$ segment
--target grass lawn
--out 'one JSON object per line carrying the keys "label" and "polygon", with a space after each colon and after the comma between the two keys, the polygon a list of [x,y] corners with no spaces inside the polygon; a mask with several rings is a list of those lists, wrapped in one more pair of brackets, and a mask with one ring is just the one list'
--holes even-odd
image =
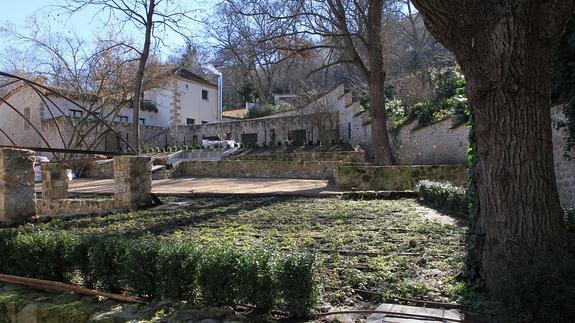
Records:
{"label": "grass lawn", "polygon": [[194,241],[201,244],[228,243],[249,247],[269,247],[284,250],[310,248],[317,251],[320,261],[320,276],[324,306],[339,307],[369,308],[383,300],[396,297],[445,302],[459,301],[465,286],[460,280],[464,261],[465,228],[454,219],[421,205],[414,199],[360,201],[335,198],[301,198],[285,197],[245,198],[224,198],[172,199],[163,206],[153,209],[122,214],[54,220],[44,224],[29,225],[28,230],[66,231],[79,234],[136,236],[153,235],[165,239],[181,239]]}

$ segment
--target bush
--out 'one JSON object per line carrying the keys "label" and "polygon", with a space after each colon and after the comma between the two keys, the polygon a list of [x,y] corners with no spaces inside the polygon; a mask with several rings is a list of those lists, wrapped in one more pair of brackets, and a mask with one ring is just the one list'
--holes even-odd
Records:
{"label": "bush", "polygon": [[446,211],[458,214],[467,214],[468,204],[466,194],[466,190],[463,188],[455,186],[447,182],[435,182],[427,180],[423,180],[417,183],[416,188],[421,199],[435,207],[442,209]]}
{"label": "bush", "polygon": [[107,238],[103,239],[95,239],[90,244],[88,252],[89,265],[93,273],[94,278],[98,281],[103,288],[112,292],[120,292],[124,284],[123,278],[124,278],[123,272],[126,249],[126,241],[121,238]]}
{"label": "bush", "polygon": [[122,272],[125,283],[138,294],[150,298],[156,297],[157,289],[157,262],[160,246],[158,242],[152,238],[145,238],[127,241],[125,247],[125,258],[123,264]]}
{"label": "bush", "polygon": [[199,270],[198,283],[205,302],[208,305],[221,306],[227,304],[233,304],[235,300],[239,300],[238,293],[238,274],[239,260],[242,254],[233,248],[226,247],[224,248],[211,248],[203,255]]}
{"label": "bush", "polygon": [[73,266],[75,259],[71,258],[74,245],[74,240],[71,236],[64,234],[56,234],[49,232],[41,232],[37,233],[16,235],[10,245],[12,249],[6,260],[11,264],[11,272],[17,275],[56,281],[67,282],[73,272]]}
{"label": "bush", "polygon": [[252,304],[260,311],[265,312],[273,307],[276,296],[275,279],[273,271],[273,266],[272,253],[267,251],[256,251],[252,253],[243,255],[239,260],[238,275],[238,295],[240,302]]}
{"label": "bush", "polygon": [[317,305],[318,295],[316,281],[314,276],[316,262],[315,255],[308,253],[294,253],[278,261],[277,271],[278,290],[281,291],[286,309],[291,317],[304,317],[309,314],[309,310]]}
{"label": "bush", "polygon": [[197,275],[200,258],[200,254],[198,250],[191,245],[186,243],[164,243],[159,250],[157,265],[158,283],[157,281],[158,294],[165,299],[171,299],[193,301],[197,298],[198,290],[198,284]]}
{"label": "bush", "polygon": [[277,255],[267,250],[242,250],[234,246],[207,247],[200,248],[184,242],[158,240],[153,237],[130,239],[119,237],[89,237],[59,233],[0,230],[0,268],[3,273],[66,282],[74,275],[79,275],[88,287],[97,286],[105,290],[117,293],[127,289],[142,297],[194,301],[202,298],[207,305],[226,306],[237,304],[251,304],[261,311],[267,311],[277,304],[281,304],[292,316],[303,317],[316,305],[317,291],[315,276],[315,255],[306,252],[287,255]]}
{"label": "bush", "polygon": [[433,116],[437,109],[437,107],[428,101],[424,101],[415,104],[412,108],[409,113],[409,120],[418,120],[421,125],[430,124],[433,120]]}
{"label": "bush", "polygon": [[504,304],[508,314],[518,322],[571,322],[575,316],[575,307],[572,302],[575,297],[575,260],[572,256],[560,259],[542,259],[534,258],[533,263],[520,266],[518,270],[511,272],[507,285],[503,286],[498,297]]}

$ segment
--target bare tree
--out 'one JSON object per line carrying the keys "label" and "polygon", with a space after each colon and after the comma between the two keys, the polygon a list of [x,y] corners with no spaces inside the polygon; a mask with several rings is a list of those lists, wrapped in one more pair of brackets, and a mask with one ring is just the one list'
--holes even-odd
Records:
{"label": "bare tree", "polygon": [[240,1],[232,3],[222,2],[216,9],[214,17],[207,22],[210,27],[210,35],[216,42],[217,64],[225,68],[237,67],[248,77],[251,84],[255,85],[259,98],[271,102],[273,92],[278,89],[278,82],[289,73],[293,73],[295,69],[299,68],[303,65],[289,52],[278,50],[278,46],[284,39],[284,35],[291,34],[291,26],[284,21],[267,19],[268,17],[261,15],[242,15],[244,6],[250,4]]}
{"label": "bare tree", "polygon": [[192,12],[184,8],[178,0],[134,0],[130,1],[118,0],[66,0],[67,6],[62,7],[72,14],[89,7],[97,8],[97,15],[104,15],[108,17],[108,21],[118,25],[120,31],[132,27],[144,31],[143,45],[139,48],[130,47],[139,54],[138,67],[133,80],[133,116],[132,135],[133,145],[139,153],[140,150],[140,126],[139,121],[142,90],[142,85],[151,49],[163,45],[162,36],[169,32],[173,32],[185,38],[189,37],[192,33],[186,25],[193,21]]}
{"label": "bare tree", "polygon": [[[343,64],[353,65],[369,85],[370,109],[372,124],[373,150],[376,164],[391,164],[392,160],[386,121],[384,86],[386,78],[384,55],[383,23],[384,11],[394,9],[395,0],[298,0],[287,3],[270,0],[265,1],[243,0],[241,12],[244,16],[264,17],[269,20],[289,24],[291,32],[267,39],[268,43],[276,44],[277,49],[289,51],[295,55],[318,49],[327,51],[322,66],[311,72],[316,72]],[[237,5],[238,1],[228,0],[231,5]],[[277,39],[283,40],[278,46]]]}
{"label": "bare tree", "polygon": [[[95,150],[111,129],[120,111],[132,104],[131,97],[134,73],[137,67],[138,58],[131,49],[131,43],[126,40],[120,40],[115,34],[88,42],[76,36],[71,37],[51,32],[47,26],[39,25],[36,21],[27,27],[27,33],[22,33],[12,28],[3,28],[4,34],[14,43],[25,50],[11,52],[19,54],[7,58],[7,65],[17,67],[20,61],[25,61],[34,67],[34,71],[21,71],[30,78],[38,79],[54,93],[73,100],[77,105],[71,107],[84,110],[81,118],[71,118],[63,105],[71,105],[65,102],[55,101],[38,93],[41,98],[60,136],[62,148]],[[161,86],[161,79],[157,76],[165,74],[153,59],[148,65],[148,76],[144,80],[141,87],[145,90]],[[67,119],[62,124],[55,120],[55,116]],[[63,129],[68,123],[72,126],[69,130]]]}
{"label": "bare tree", "polygon": [[423,16],[430,31],[436,38],[455,54],[468,83],[466,90],[475,115],[478,162],[474,178],[477,188],[479,207],[473,244],[480,271],[489,290],[496,291],[508,283],[509,273],[529,265],[534,260],[561,255],[563,223],[554,170],[550,108],[551,100],[551,60],[554,47],[558,42],[568,20],[574,14],[575,0],[542,1],[538,0],[460,0],[412,0]]}

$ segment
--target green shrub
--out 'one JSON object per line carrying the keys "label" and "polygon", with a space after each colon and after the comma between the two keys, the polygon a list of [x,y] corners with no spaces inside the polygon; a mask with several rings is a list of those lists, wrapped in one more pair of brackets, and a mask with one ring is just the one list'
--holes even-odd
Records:
{"label": "green shrub", "polygon": [[427,180],[423,180],[417,183],[416,188],[421,199],[427,203],[431,204],[433,206],[449,212],[460,214],[467,214],[468,204],[466,194],[466,190],[463,188],[455,186],[447,182],[435,182]]}
{"label": "green shrub", "polygon": [[284,258],[278,260],[277,269],[278,290],[281,291],[281,295],[284,301],[284,305],[291,317],[305,317],[309,315],[311,309],[316,306],[318,299],[318,292],[316,288],[315,268],[316,264],[316,259],[314,254],[308,253],[294,253]]}
{"label": "green shrub", "polygon": [[415,104],[409,112],[409,119],[414,120],[418,120],[421,125],[430,124],[433,120],[433,116],[437,109],[437,107],[428,101],[422,101],[424,102],[419,102]]}
{"label": "green shrub", "polygon": [[575,307],[573,301],[575,293],[575,259],[571,256],[559,259],[542,259],[534,258],[532,263],[519,266],[517,270],[510,273],[508,283],[501,288],[498,297],[503,303],[510,317],[514,318],[516,322],[571,322],[575,316]]}
{"label": "green shrub", "polygon": [[194,302],[201,298],[207,305],[226,306],[237,304],[251,304],[264,313],[275,305],[282,305],[292,316],[301,317],[307,315],[316,303],[315,256],[310,253],[296,253],[288,255],[277,255],[267,250],[243,250],[233,246],[213,246],[201,248],[182,242],[157,240],[153,237],[130,239],[119,237],[90,237],[60,233],[0,230],[0,270],[4,273],[65,282],[78,273],[86,286],[99,288],[116,293],[127,289],[142,297],[153,297]]}
{"label": "green shrub", "polygon": [[17,231],[8,229],[0,229],[0,273],[9,273],[13,271],[12,264],[9,260],[13,252],[13,243],[14,239],[17,234]]}
{"label": "green shrub", "polygon": [[274,285],[275,281],[273,269],[272,253],[267,251],[254,251],[254,252],[246,254],[239,258],[238,271],[238,295],[240,303],[245,303],[255,305],[258,310],[265,312],[273,307],[276,297],[276,289]]}
{"label": "green shrub", "polygon": [[91,244],[88,252],[89,264],[92,269],[94,278],[106,289],[112,292],[120,292],[124,284],[123,280],[124,276],[123,272],[124,268],[124,262],[126,254],[126,240],[122,238],[104,238],[102,239],[95,239]]}
{"label": "green shrub", "polygon": [[193,301],[197,298],[198,288],[197,276],[200,257],[200,252],[190,244],[182,243],[164,243],[159,250],[157,265],[158,291],[161,297],[168,299]]}
{"label": "green shrub", "polygon": [[11,265],[11,272],[17,275],[26,276],[55,281],[67,282],[71,276],[73,269],[74,259],[70,256],[73,249],[74,240],[71,236],[64,234],[56,234],[49,232],[37,232],[39,233],[21,234],[16,235],[11,243],[11,255],[7,258]]}
{"label": "green shrub", "polygon": [[221,306],[227,304],[233,304],[240,298],[238,295],[238,272],[240,261],[241,253],[234,248],[226,247],[207,248],[201,260],[198,277],[198,284],[206,304],[213,306]]}
{"label": "green shrub", "polygon": [[126,284],[138,294],[151,298],[156,297],[157,285],[157,261],[159,253],[160,245],[154,238],[145,238],[130,240],[126,242],[125,257],[123,260],[123,267],[122,271]]}

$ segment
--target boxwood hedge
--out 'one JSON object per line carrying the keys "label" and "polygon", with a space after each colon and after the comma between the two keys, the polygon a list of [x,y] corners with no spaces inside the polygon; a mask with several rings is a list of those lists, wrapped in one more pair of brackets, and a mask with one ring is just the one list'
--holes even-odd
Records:
{"label": "boxwood hedge", "polygon": [[247,250],[232,246],[200,246],[187,242],[158,239],[150,236],[141,238],[79,236],[65,233],[39,232],[29,232],[6,229],[0,231],[0,273],[65,282],[81,279],[86,286],[113,292],[128,290],[141,297],[161,299],[182,300],[214,306],[228,306],[236,304],[251,305],[262,313],[274,308],[286,311],[293,317],[306,317],[317,303],[318,292],[315,255],[307,250],[289,253],[279,253],[272,250]]}

